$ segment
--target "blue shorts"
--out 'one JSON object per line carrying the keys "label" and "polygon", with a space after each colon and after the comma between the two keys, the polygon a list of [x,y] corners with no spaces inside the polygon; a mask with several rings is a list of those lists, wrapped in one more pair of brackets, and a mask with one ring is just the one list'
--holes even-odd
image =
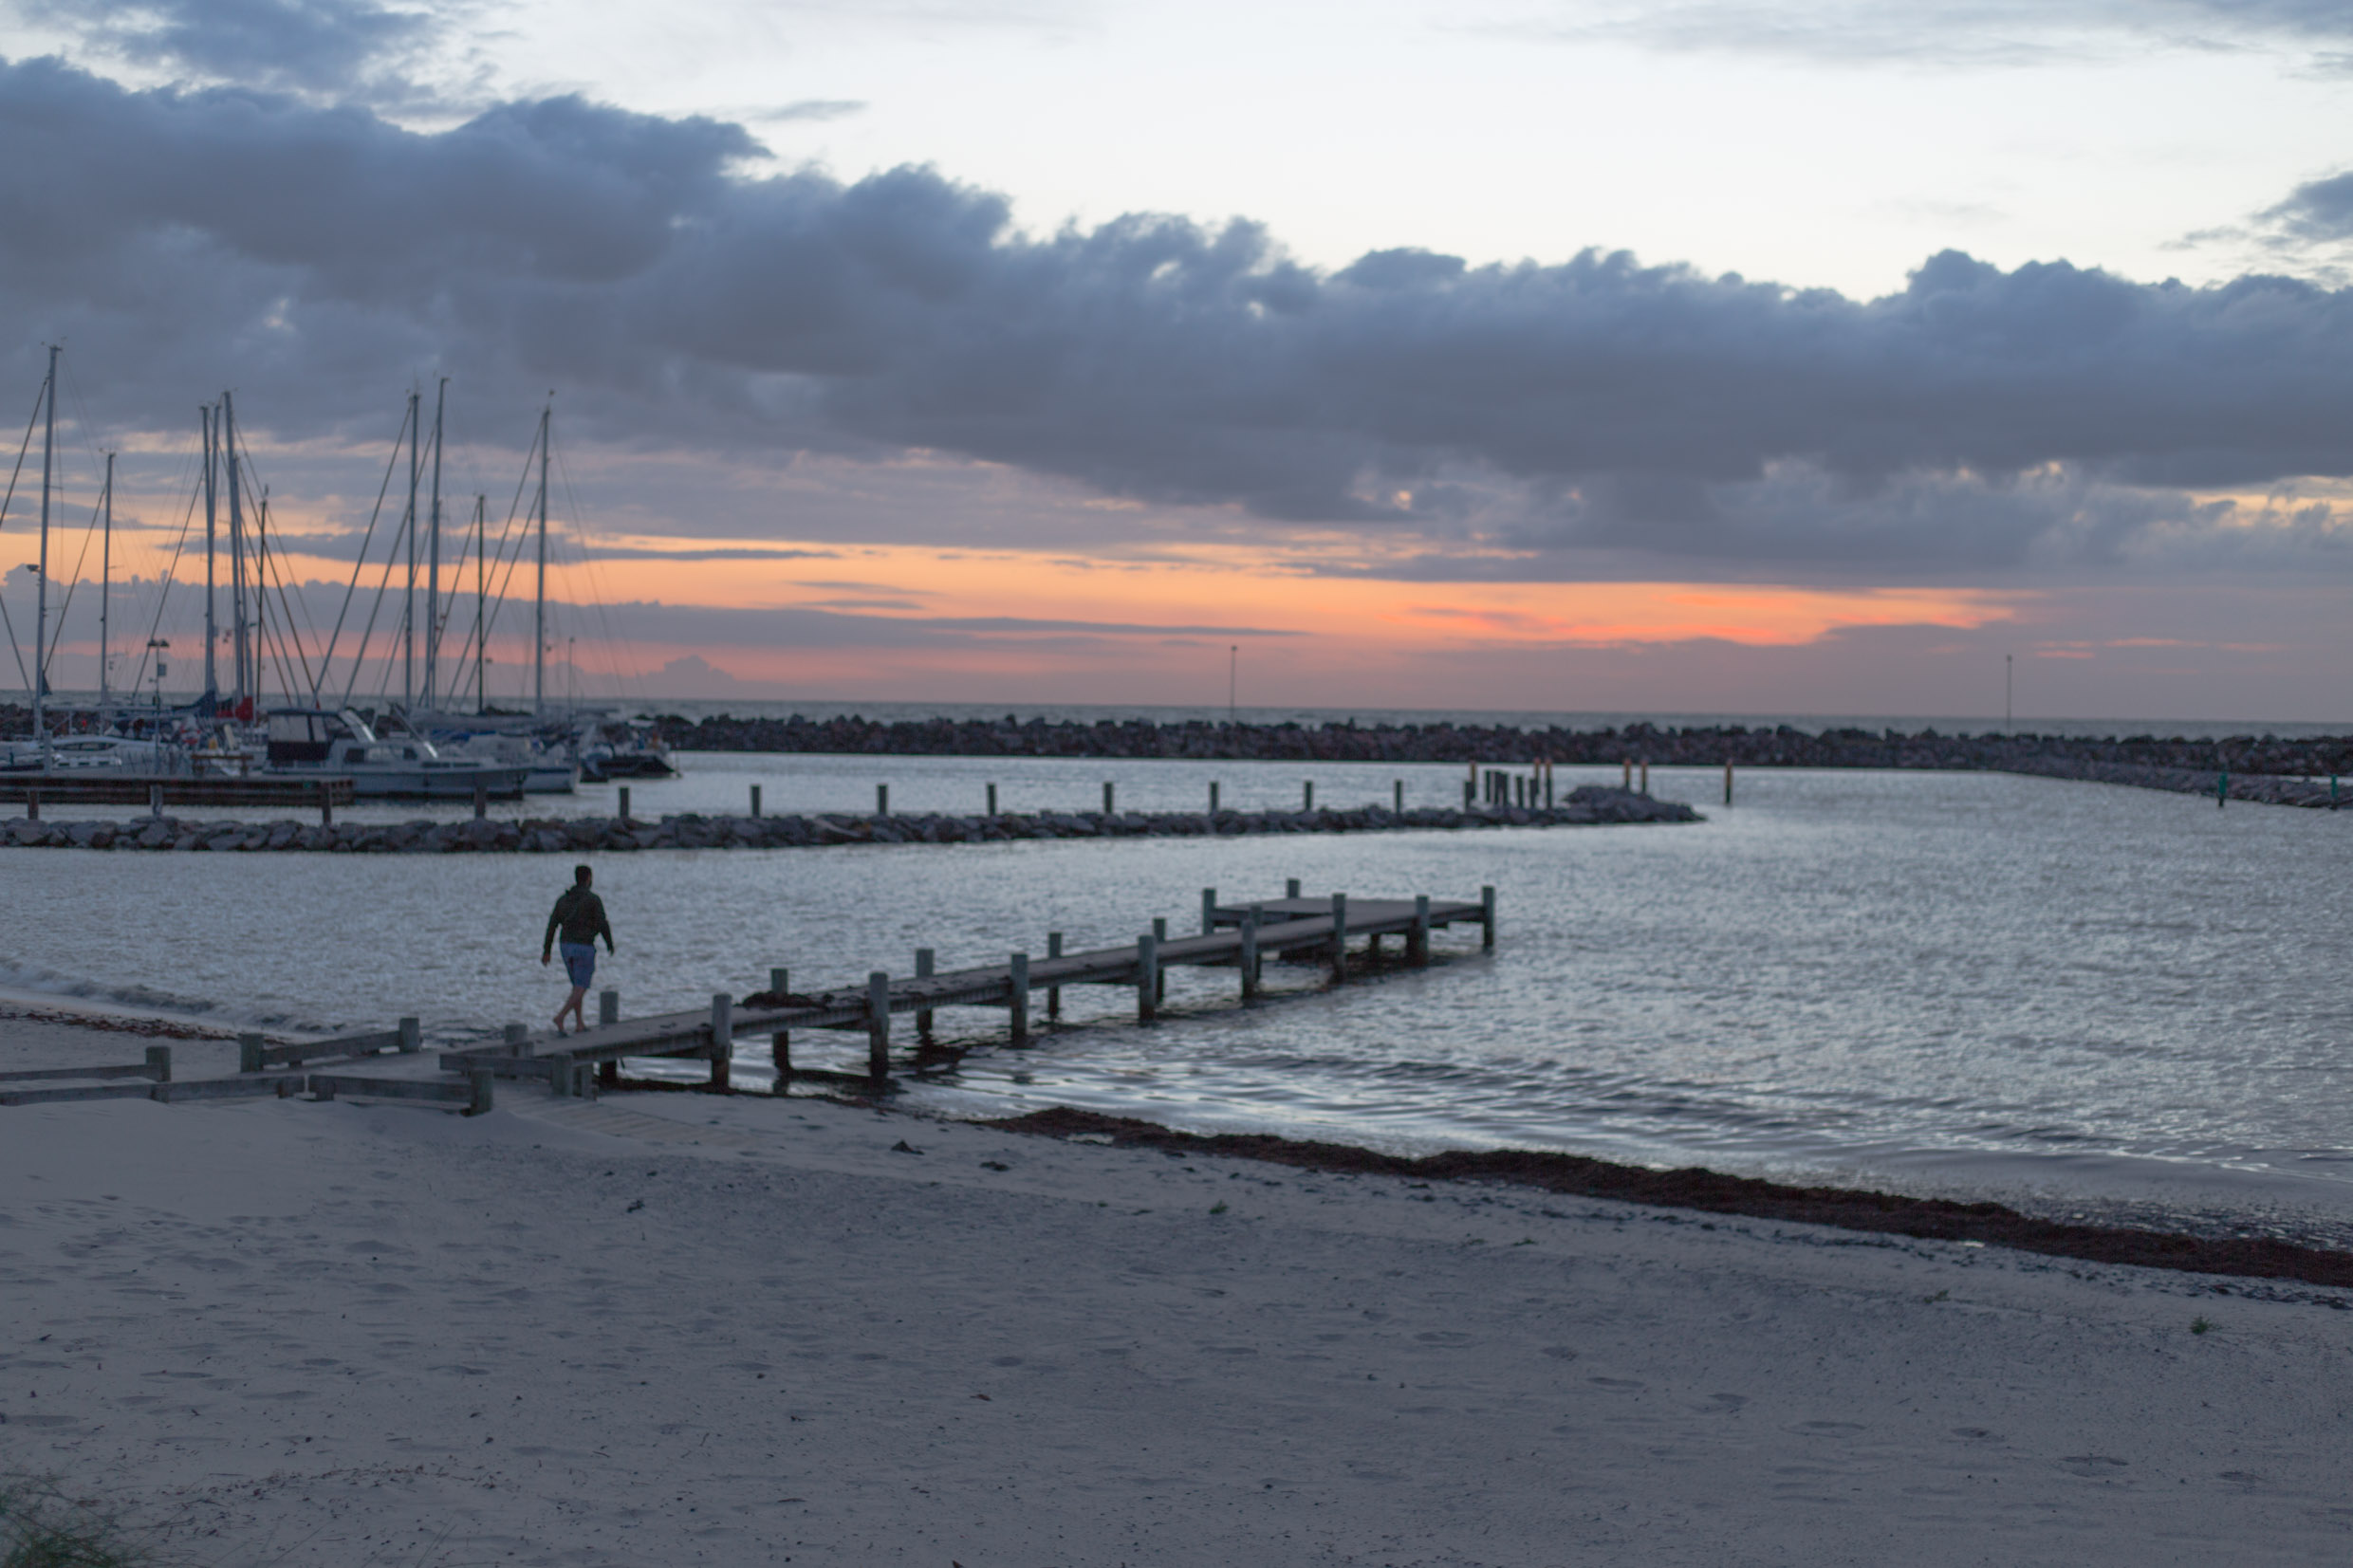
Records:
{"label": "blue shorts", "polygon": [[576,987],[585,988],[592,984],[596,964],[596,950],[593,944],[560,943],[559,947],[570,982]]}

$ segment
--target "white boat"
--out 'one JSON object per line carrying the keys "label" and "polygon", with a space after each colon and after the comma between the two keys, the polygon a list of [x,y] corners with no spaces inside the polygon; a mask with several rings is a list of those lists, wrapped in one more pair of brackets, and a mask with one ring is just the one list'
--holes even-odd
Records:
{"label": "white boat", "polygon": [[268,777],[350,777],[360,798],[472,799],[478,791],[498,799],[519,798],[524,792],[530,766],[497,763],[472,757],[443,757],[432,744],[414,734],[380,739],[365,720],[351,710],[287,709],[268,713]]}
{"label": "white boat", "polygon": [[14,773],[73,774],[116,773],[150,777],[181,775],[190,771],[186,754],[180,747],[163,742],[111,735],[66,735],[52,738],[46,748],[36,742],[16,743],[0,761],[0,771]]}

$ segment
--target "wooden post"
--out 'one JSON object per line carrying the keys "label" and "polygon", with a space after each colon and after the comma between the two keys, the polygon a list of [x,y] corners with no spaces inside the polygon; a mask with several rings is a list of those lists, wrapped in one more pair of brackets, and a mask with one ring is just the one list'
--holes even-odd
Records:
{"label": "wooden post", "polygon": [[1730,806],[1733,804],[1734,782],[1733,763],[1728,758],[1724,765],[1723,805]]}
{"label": "wooden post", "polygon": [[2227,805],[2229,784],[2229,776],[2227,768],[2219,772],[2217,785],[2217,806],[2220,810]]}
{"label": "wooden post", "polygon": [[1553,808],[1555,803],[1555,792],[1553,766],[1549,759],[1543,759],[1540,764],[1543,778],[1544,802],[1546,809],[1549,810]]}
{"label": "wooden post", "polygon": [[477,778],[474,784],[472,800],[474,819],[478,821],[487,819],[488,802],[488,788],[486,780]]}
{"label": "wooden post", "polygon": [[1247,1004],[1255,998],[1259,985],[1258,912],[1254,906],[1245,910],[1240,929],[1240,945],[1237,963],[1240,970],[1242,999]]}
{"label": "wooden post", "polygon": [[631,793],[629,785],[622,785],[618,788],[619,819],[621,825],[625,827],[629,824],[631,817]]}
{"label": "wooden post", "polygon": [[1165,983],[1166,968],[1157,964],[1158,950],[1168,940],[1168,923],[1165,917],[1156,917],[1153,921],[1153,934],[1155,943],[1156,969],[1155,1001],[1157,1005],[1165,1000]]}
{"label": "wooden post", "polygon": [[331,826],[333,822],[333,805],[331,789],[325,781],[321,781],[317,786],[322,826]]}
{"label": "wooden post", "polygon": [[620,1080],[620,1063],[618,1059],[609,1059],[598,1063],[597,1079],[600,1086],[618,1087]]}
{"label": "wooden post", "polygon": [[733,999],[731,993],[721,992],[712,996],[710,1029],[710,1086],[713,1091],[724,1092],[730,1089],[733,1040],[732,1020]]}
{"label": "wooden post", "polygon": [[1419,895],[1416,896],[1413,925],[1407,935],[1407,957],[1409,962],[1417,966],[1425,966],[1429,963],[1430,900],[1428,895]]}
{"label": "wooden post", "polygon": [[1287,880],[1285,895],[1287,899],[1298,899],[1301,895],[1301,881],[1297,878],[1290,878]]}
{"label": "wooden post", "polygon": [[401,1054],[418,1054],[421,1050],[421,1020],[417,1016],[412,1015],[399,1018],[398,1022],[398,1050]]}
{"label": "wooden post", "polygon": [[1466,780],[1463,785],[1463,810],[1468,811],[1473,808],[1474,802],[1475,785],[1473,780]]}
{"label": "wooden post", "polygon": [[528,1055],[528,1030],[525,1024],[518,1023],[508,1023],[503,1029],[503,1041],[506,1056],[520,1057]]}
{"label": "wooden post", "polygon": [[1483,886],[1481,892],[1483,939],[1482,949],[1491,950],[1495,943],[1496,930],[1496,899],[1495,889],[1491,886]]}
{"label": "wooden post", "polygon": [[1402,779],[1393,780],[1393,811],[1400,815],[1404,809],[1404,788]]}
{"label": "wooden post", "polygon": [[1650,795],[1649,775],[1649,765],[1646,758],[1641,761],[1640,766],[1640,793],[1646,797]]}
{"label": "wooden post", "polygon": [[263,1052],[265,1047],[264,1037],[258,1033],[240,1033],[237,1037],[240,1055],[239,1073],[257,1073],[263,1071],[265,1066]]}
{"label": "wooden post", "polygon": [[1303,782],[1303,811],[1309,812],[1314,811],[1314,785],[1312,780]]}
{"label": "wooden post", "polygon": [[463,1115],[477,1116],[489,1113],[493,1107],[493,1074],[488,1068],[475,1068],[470,1072],[471,1100]]}
{"label": "wooden post", "polygon": [[599,1000],[600,1026],[614,1024],[620,1022],[620,992],[613,987],[601,990]]}
{"label": "wooden post", "polygon": [[576,1092],[574,1069],[574,1059],[567,1053],[557,1053],[546,1059],[549,1066],[548,1080],[550,1093],[553,1098],[571,1098]]}
{"label": "wooden post", "polygon": [[[1059,1019],[1061,1006],[1061,987],[1050,986],[1047,989],[1047,1016],[1050,1021]],[[1063,954],[1064,933],[1057,932],[1047,933],[1047,958],[1058,958]]]}
{"label": "wooden post", "polygon": [[877,817],[886,817],[890,816],[889,798],[889,787],[887,784],[878,784],[876,792],[877,802],[875,813]]}
{"label": "wooden post", "polygon": [[750,815],[754,821],[762,818],[762,786],[755,783],[749,785],[750,797]]}
{"label": "wooden post", "polygon": [[144,1058],[149,1076],[157,1083],[166,1083],[172,1081],[172,1051],[170,1046],[150,1046],[145,1049]]}
{"label": "wooden post", "polygon": [[888,1054],[890,1024],[887,971],[871,971],[868,977],[867,1022],[869,1051],[869,1078],[878,1089],[887,1081],[889,1063]]}
{"label": "wooden post", "polygon": [[1029,974],[1028,953],[1017,950],[1010,955],[1009,1029],[1011,1044],[1026,1045],[1028,1036],[1028,1006]]}
{"label": "wooden post", "polygon": [[158,783],[150,784],[148,794],[151,818],[157,819],[163,817],[163,786]]}
{"label": "wooden post", "polygon": [[1209,811],[1213,816],[1220,810],[1220,784],[1216,781],[1212,781],[1209,784]]}
{"label": "wooden post", "polygon": [[1201,934],[1210,934],[1214,931],[1215,888],[1203,888],[1201,892],[1200,929]]}
{"label": "wooden post", "polygon": [[1115,798],[1113,781],[1104,781],[1102,787],[1102,811],[1105,816],[1114,815],[1115,807],[1114,803]]}
{"label": "wooden post", "polygon": [[[788,1094],[791,1071],[788,1031],[779,1030],[771,1034],[771,1062],[776,1076],[771,1093],[780,1097]],[[788,971],[786,968],[772,967],[769,971],[769,990],[781,998],[789,994]]]}
{"label": "wooden post", "polygon": [[28,786],[26,820],[36,821],[40,821],[40,791],[37,784]]}
{"label": "wooden post", "polygon": [[1336,985],[1345,983],[1346,973],[1347,901],[1345,893],[1334,893],[1331,896],[1332,935],[1331,955],[1333,980]]}
{"label": "wooden post", "polygon": [[986,816],[993,818],[998,814],[997,794],[997,786],[993,782],[986,784]]}
{"label": "wooden post", "polygon": [[1159,969],[1157,940],[1150,932],[1139,936],[1137,943],[1136,977],[1138,1020],[1140,1024],[1156,1021]]}
{"label": "wooden post", "polygon": [[[929,978],[935,973],[935,949],[917,949],[915,955],[915,975],[918,978]],[[933,1009],[923,1007],[916,1013],[916,1024],[919,1040],[929,1042],[933,1030]]]}

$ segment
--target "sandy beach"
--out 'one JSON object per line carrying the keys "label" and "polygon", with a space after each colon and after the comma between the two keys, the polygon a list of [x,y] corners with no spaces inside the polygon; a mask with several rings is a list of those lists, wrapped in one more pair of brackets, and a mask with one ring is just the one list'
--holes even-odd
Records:
{"label": "sandy beach", "polygon": [[[491,1116],[273,1100],[169,1106],[127,1100],[0,1110],[0,1466],[116,1501],[205,1563],[547,1563],[1317,1564],[2316,1562],[2353,1543],[2345,1295],[1478,1187],[1311,1173],[927,1121],[829,1102],[670,1094],[568,1103],[514,1094]],[[120,1047],[109,1035],[16,1019],[0,1024],[13,1064]]]}

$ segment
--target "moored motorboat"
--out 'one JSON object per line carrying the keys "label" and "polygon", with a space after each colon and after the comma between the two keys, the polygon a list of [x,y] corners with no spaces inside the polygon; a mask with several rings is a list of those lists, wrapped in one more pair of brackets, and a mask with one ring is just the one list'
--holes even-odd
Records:
{"label": "moored motorboat", "polygon": [[479,794],[497,799],[520,798],[530,770],[528,764],[504,764],[473,757],[445,757],[429,742],[414,734],[380,738],[366,721],[350,710],[287,709],[271,710],[268,717],[268,777],[350,777],[360,798],[471,799]]}

